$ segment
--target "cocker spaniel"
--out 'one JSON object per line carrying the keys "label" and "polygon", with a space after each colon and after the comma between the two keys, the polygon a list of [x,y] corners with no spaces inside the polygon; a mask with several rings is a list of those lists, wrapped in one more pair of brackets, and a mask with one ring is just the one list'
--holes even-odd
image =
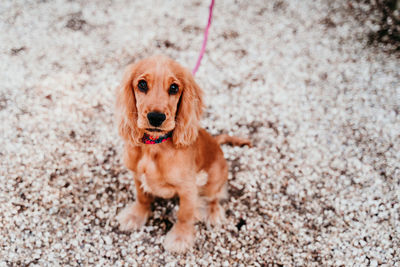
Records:
{"label": "cocker spaniel", "polygon": [[[177,215],[177,221],[165,238],[164,246],[168,251],[177,252],[184,252],[193,245],[195,237],[195,221],[202,219],[213,225],[221,223],[224,217],[224,213],[219,201],[226,195],[226,186],[228,175],[228,167],[219,144],[228,143],[235,145],[250,145],[250,141],[226,135],[221,135],[214,137],[201,128],[199,123],[203,108],[202,91],[196,83],[191,73],[175,61],[165,56],[154,56],[128,66],[121,85],[118,89],[117,96],[117,113],[119,117],[119,133],[125,141],[124,158],[124,165],[134,173],[135,186],[137,193],[135,202],[121,211],[117,217],[121,230],[125,231],[139,228],[144,225],[150,213],[150,206],[154,197],[171,198],[178,195],[180,206]],[[205,210],[205,215],[201,216],[200,210]]]}

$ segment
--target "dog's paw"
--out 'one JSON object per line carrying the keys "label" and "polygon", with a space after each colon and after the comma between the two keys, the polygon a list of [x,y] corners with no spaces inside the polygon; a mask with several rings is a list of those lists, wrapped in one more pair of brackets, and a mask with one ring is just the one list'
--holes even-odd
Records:
{"label": "dog's paw", "polygon": [[208,207],[208,211],[206,215],[206,223],[213,226],[218,226],[224,223],[225,221],[225,217],[223,208],[218,204],[213,204],[215,205],[211,205]]}
{"label": "dog's paw", "polygon": [[125,231],[127,231],[136,230],[140,228],[145,224],[150,212],[146,209],[142,207],[139,204],[135,203],[126,207],[118,214],[116,218],[120,224],[120,230]]}
{"label": "dog's paw", "polygon": [[193,227],[190,227],[187,229],[175,225],[168,233],[166,236],[164,243],[164,247],[167,251],[171,252],[182,253],[186,251],[192,247],[194,243],[195,236]]}

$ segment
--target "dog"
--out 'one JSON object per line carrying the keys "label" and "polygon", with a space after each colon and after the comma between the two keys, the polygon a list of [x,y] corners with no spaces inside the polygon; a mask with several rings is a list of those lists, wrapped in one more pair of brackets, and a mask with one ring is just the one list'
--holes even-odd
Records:
{"label": "dog", "polygon": [[[219,144],[227,143],[240,146],[251,145],[249,140],[226,135],[212,136],[204,129],[199,124],[203,109],[203,93],[190,72],[175,61],[165,56],[154,56],[129,65],[126,69],[121,86],[117,89],[117,99],[116,103],[119,133],[125,142],[124,149],[124,165],[133,172],[136,191],[136,201],[121,211],[117,217],[121,230],[126,231],[138,229],[144,225],[150,214],[150,206],[155,196],[168,199],[175,196],[179,196],[179,210],[177,214],[177,222],[167,234],[164,243],[165,249],[171,252],[183,252],[192,247],[195,239],[195,222],[202,219],[214,226],[220,224],[224,218],[224,213],[219,201],[226,195],[226,187],[228,176],[228,166]],[[205,210],[205,215],[201,216],[201,209]]]}

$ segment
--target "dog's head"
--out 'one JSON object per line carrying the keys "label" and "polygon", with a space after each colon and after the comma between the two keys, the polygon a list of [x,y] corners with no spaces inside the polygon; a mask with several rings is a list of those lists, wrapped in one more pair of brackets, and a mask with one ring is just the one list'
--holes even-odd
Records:
{"label": "dog's head", "polygon": [[194,80],[192,74],[178,63],[169,58],[162,56],[154,56],[129,65],[126,69],[122,83],[118,89],[117,98],[117,107],[119,118],[119,133],[126,140],[136,145],[140,143],[144,133],[154,136],[160,136],[172,131],[173,133],[172,137],[173,143],[177,146],[183,146],[188,145],[195,141],[198,134],[199,122],[202,112],[203,107],[201,90]]}

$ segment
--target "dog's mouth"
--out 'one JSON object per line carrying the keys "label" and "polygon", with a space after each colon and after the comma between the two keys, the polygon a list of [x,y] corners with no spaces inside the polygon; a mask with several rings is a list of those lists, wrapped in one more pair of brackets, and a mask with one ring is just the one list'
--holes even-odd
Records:
{"label": "dog's mouth", "polygon": [[162,132],[164,131],[158,128],[146,128],[146,131],[153,132]]}

